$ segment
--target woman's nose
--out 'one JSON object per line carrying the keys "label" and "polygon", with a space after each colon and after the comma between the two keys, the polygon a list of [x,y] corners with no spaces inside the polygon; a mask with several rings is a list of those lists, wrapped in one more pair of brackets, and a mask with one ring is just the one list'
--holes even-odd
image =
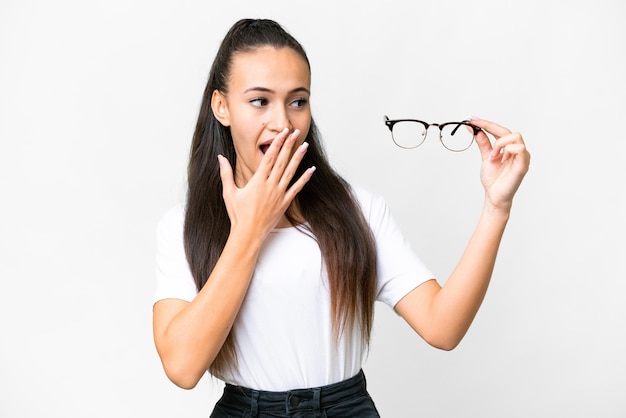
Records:
{"label": "woman's nose", "polygon": [[291,123],[287,112],[284,107],[281,106],[277,108],[271,114],[270,119],[266,124],[268,128],[274,131],[278,132],[282,132],[286,128],[288,128],[290,132],[294,129]]}

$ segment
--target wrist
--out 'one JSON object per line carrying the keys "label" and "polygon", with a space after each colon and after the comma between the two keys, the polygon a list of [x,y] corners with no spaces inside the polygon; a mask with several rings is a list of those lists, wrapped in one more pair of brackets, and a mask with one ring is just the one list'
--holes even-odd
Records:
{"label": "wrist", "polygon": [[228,240],[243,247],[258,251],[259,250],[268,233],[265,234],[253,225],[232,224],[231,227]]}
{"label": "wrist", "polygon": [[503,203],[495,204],[487,198],[485,198],[483,209],[483,214],[492,217],[498,218],[506,221],[509,219],[512,206],[512,202]]}

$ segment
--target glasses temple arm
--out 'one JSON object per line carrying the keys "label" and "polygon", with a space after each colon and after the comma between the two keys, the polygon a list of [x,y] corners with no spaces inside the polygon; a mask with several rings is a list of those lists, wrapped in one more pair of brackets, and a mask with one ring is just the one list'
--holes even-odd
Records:
{"label": "glasses temple arm", "polygon": [[475,135],[481,130],[480,128],[473,125],[471,123],[469,120],[465,120],[463,121],[458,123],[457,125],[451,133],[451,135],[454,135],[456,132],[462,125],[466,125],[471,127],[473,131],[474,136]]}

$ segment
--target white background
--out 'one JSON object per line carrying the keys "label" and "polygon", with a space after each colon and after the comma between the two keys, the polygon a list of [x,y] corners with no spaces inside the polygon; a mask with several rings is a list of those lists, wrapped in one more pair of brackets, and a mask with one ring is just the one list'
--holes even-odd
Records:
{"label": "white background", "polygon": [[305,46],[313,66],[312,107],[333,164],[347,179],[385,196],[416,250],[443,282],[452,270],[476,222],[482,202],[477,148],[456,155],[438,144],[434,129],[423,147],[409,152],[395,147],[381,118],[385,114],[441,122],[474,116],[490,119],[522,132],[532,155],[531,170],[519,191],[488,295],[467,337],[454,352],[440,352],[428,346],[384,305],[378,305],[374,337],[366,369],[370,391],[384,417],[626,417],[626,322],[625,213],[626,7],[622,1],[453,1],[319,2],[199,1],[1,1],[0,8],[0,417],[207,417],[222,387],[208,376],[192,392],[176,388],[164,375],[152,343],[151,322],[156,222],[165,210],[184,198],[187,155],[206,77],[219,42],[233,22],[243,17],[268,17],[279,21]]}

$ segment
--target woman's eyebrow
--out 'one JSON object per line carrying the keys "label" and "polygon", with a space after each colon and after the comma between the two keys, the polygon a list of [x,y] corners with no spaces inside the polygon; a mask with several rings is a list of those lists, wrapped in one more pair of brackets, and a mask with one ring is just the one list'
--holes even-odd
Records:
{"label": "woman's eyebrow", "polygon": [[[274,94],[276,92],[273,90],[265,87],[255,86],[256,87],[251,87],[245,90],[243,94],[250,92],[265,92]],[[304,92],[310,95],[310,90],[304,87],[298,87],[293,89],[288,93],[291,94],[300,92]]]}

